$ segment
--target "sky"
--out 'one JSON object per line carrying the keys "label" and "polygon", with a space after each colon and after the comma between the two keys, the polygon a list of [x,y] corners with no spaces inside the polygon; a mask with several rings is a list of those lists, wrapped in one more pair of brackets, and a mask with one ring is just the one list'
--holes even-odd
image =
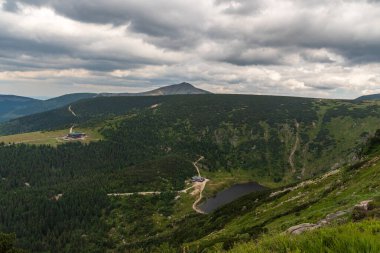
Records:
{"label": "sky", "polygon": [[153,0],[0,0],[0,94],[47,97],[78,92],[138,92],[185,81],[204,89],[217,93],[264,94],[332,98],[354,98],[361,95],[380,92],[380,0]]}

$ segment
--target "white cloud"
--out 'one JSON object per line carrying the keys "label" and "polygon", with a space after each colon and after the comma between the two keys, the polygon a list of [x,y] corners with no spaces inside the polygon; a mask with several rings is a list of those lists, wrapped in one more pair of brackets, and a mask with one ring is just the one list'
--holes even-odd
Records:
{"label": "white cloud", "polygon": [[26,95],[31,92],[41,92],[35,95],[56,95],[63,92],[87,91],[138,91],[167,84],[188,81],[215,92],[228,93],[246,93],[350,98],[380,89],[380,30],[376,29],[380,24],[380,4],[375,1],[343,1],[259,0],[252,1],[240,0],[212,0],[186,1],[159,0],[152,2],[133,0],[88,1],[28,0],[15,0],[11,2],[0,1],[0,92]]}

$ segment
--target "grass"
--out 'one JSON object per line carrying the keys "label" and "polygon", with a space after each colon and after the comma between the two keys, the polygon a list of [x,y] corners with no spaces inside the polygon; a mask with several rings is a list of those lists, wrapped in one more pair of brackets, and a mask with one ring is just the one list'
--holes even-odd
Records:
{"label": "grass", "polygon": [[192,196],[190,193],[194,190],[192,189],[191,189],[187,192],[189,193],[180,193],[179,195],[180,197],[176,200],[176,204],[174,205],[173,220],[180,219],[187,215],[191,214],[195,212],[192,208],[192,206],[197,196]]}
{"label": "grass", "polygon": [[[375,163],[369,166],[363,166],[355,170],[346,171],[346,168],[341,168],[339,172],[328,177],[322,177],[314,179],[311,183],[299,187],[288,192],[277,198],[261,204],[247,213],[239,216],[227,223],[221,230],[213,232],[199,240],[185,244],[190,249],[203,248],[216,243],[227,239],[231,239],[239,241],[239,237],[243,235],[245,231],[257,226],[265,228],[271,234],[281,233],[292,226],[302,223],[315,223],[322,219],[327,215],[338,211],[349,210],[356,204],[363,200],[374,199],[380,196],[380,163]],[[341,217],[348,221],[350,217]]]}
{"label": "grass", "polygon": [[[10,143],[22,143],[38,145],[50,145],[54,146],[66,142],[61,138],[68,134],[68,128],[63,130],[49,131],[43,131],[33,132],[4,136],[0,136],[0,143],[3,142],[7,144]],[[75,128],[75,131],[80,132],[85,132],[88,137],[82,142],[86,143],[99,140],[103,138],[100,133],[96,129],[82,128]]]}
{"label": "grass", "polygon": [[298,235],[281,234],[279,235],[267,235],[258,240],[238,245],[228,252],[233,253],[241,253],[245,252],[264,253],[270,252],[283,253],[303,253],[301,252],[310,253],[332,252],[337,253],[355,253],[359,252],[364,253],[375,253],[380,252],[380,220],[368,220],[357,223],[350,223],[343,225],[323,228]]}

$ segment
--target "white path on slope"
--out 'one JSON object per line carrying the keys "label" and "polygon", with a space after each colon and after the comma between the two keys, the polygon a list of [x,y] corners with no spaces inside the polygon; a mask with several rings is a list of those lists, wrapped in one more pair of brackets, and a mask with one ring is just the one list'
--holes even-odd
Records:
{"label": "white path on slope", "polygon": [[196,169],[199,177],[201,177],[200,171],[197,165],[197,163],[203,159],[205,158],[202,156],[197,160],[198,161],[193,162],[193,165]]}
{"label": "white path on slope", "polygon": [[74,117],[77,117],[76,113],[72,110],[71,105],[68,107],[69,112],[71,112]]}
{"label": "white path on slope", "polygon": [[[202,200],[203,196],[203,191],[206,185],[209,180],[205,178],[206,179],[202,182],[199,182],[194,184],[195,188],[197,186],[199,192],[199,196],[193,204],[192,206],[193,210],[194,210],[198,213],[205,214],[204,212],[197,207],[198,203]],[[201,175],[198,165],[197,167],[197,163],[203,159],[205,158],[202,155],[197,161],[193,162],[193,164],[196,169],[198,173],[198,176],[201,177]]]}
{"label": "white path on slope", "polygon": [[198,203],[202,200],[203,196],[203,191],[206,185],[209,180],[207,179],[204,180],[204,181],[199,184],[199,196],[193,204],[192,206],[193,210],[195,210],[197,213],[204,214],[206,213],[204,212],[197,207]]}
{"label": "white path on slope", "polygon": [[[71,113],[74,117],[78,117],[74,111],[72,110],[71,105],[69,105],[68,109],[69,113],[70,111]],[[70,129],[69,132],[70,133],[72,133],[75,125],[73,124]]]}
{"label": "white path on slope", "polygon": [[106,195],[111,196],[131,196],[136,194],[137,195],[154,195],[161,194],[161,192],[157,191],[151,191],[149,192],[142,192],[126,193],[111,193]]}
{"label": "white path on slope", "polygon": [[[163,193],[159,191],[148,191],[146,192],[141,192],[123,193],[111,193],[106,195],[111,196],[131,196],[136,194],[137,195],[155,195]],[[193,186],[187,188],[179,191],[176,192],[178,193],[187,193],[187,191],[193,188],[194,188],[194,184]]]}
{"label": "white path on slope", "polygon": [[289,156],[289,163],[291,167],[292,171],[292,173],[295,173],[296,171],[294,163],[294,156],[299,144],[299,124],[296,119],[295,123],[296,129],[296,140]]}

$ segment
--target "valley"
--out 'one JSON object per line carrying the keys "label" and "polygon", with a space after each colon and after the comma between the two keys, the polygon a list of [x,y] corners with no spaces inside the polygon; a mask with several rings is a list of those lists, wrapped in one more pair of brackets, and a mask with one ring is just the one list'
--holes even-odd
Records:
{"label": "valley", "polygon": [[[0,174],[0,197],[4,206],[0,208],[0,231],[17,233],[17,246],[37,252],[49,251],[54,252],[140,252],[194,252],[212,249],[217,252],[239,251],[239,247],[252,247],[249,243],[266,235],[281,233],[291,227],[304,223],[317,224],[327,216],[343,210],[346,214],[338,218],[350,223],[353,207],[363,200],[377,200],[379,185],[376,145],[368,149],[380,124],[380,101],[350,101],[284,97],[203,94],[193,95],[135,97],[131,96],[99,97],[75,102],[61,108],[8,121],[0,125]],[[201,207],[209,199],[236,185],[255,182],[263,187],[206,213]],[[84,140],[64,141],[60,138],[69,134],[69,131],[87,134]],[[67,245],[64,251],[60,245]],[[336,220],[328,220],[333,225]]]}

